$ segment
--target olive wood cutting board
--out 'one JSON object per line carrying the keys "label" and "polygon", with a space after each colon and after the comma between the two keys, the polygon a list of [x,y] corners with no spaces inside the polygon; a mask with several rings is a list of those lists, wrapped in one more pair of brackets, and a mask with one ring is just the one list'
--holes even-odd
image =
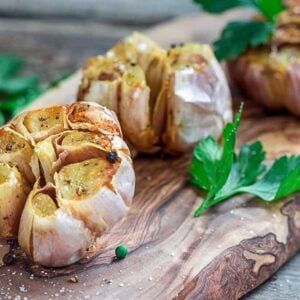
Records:
{"label": "olive wood cutting board", "polygon": [[[135,197],[129,213],[126,218],[100,239],[101,249],[95,253],[91,253],[81,261],[69,267],[55,269],[45,268],[32,264],[22,253],[18,253],[16,265],[7,266],[0,265],[0,291],[3,299],[10,297],[27,297],[27,299],[48,299],[58,297],[62,299],[220,299],[237,299],[261,284],[300,249],[300,194],[292,196],[284,201],[273,204],[266,204],[249,195],[237,196],[210,210],[198,218],[193,218],[193,212],[202,200],[203,194],[187,184],[190,155],[177,158],[149,155],[137,157],[134,161],[137,180]],[[241,127],[239,131],[238,145],[258,138],[263,142],[269,161],[283,154],[300,154],[300,120],[285,114],[268,114],[250,101],[246,101]],[[165,46],[173,42],[183,42],[189,40],[210,41],[229,16],[215,19],[208,16],[196,16],[157,27],[147,33]],[[67,103],[74,99],[80,76],[80,71],[55,89],[42,96],[31,107],[38,107],[60,103]],[[126,244],[131,252],[126,259],[119,261],[114,260],[114,248],[120,244]],[[7,252],[8,247],[4,242],[0,242],[0,258]],[[234,103],[236,107],[242,98],[236,95]]]}

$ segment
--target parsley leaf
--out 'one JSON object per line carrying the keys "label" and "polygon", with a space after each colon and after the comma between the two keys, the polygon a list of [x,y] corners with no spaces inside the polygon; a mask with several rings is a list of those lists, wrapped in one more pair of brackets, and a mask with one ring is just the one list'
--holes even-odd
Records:
{"label": "parsley leaf", "polygon": [[223,132],[223,147],[219,146],[216,140],[209,136],[198,143],[194,150],[194,154],[189,171],[191,176],[190,182],[196,186],[208,192],[199,208],[193,213],[196,217],[200,215],[209,208],[214,206],[221,202],[226,200],[235,195],[241,193],[250,193],[265,201],[271,202],[282,199],[295,192],[300,190],[300,156],[293,156],[289,158],[284,156],[276,160],[268,171],[263,162],[265,158],[265,152],[261,143],[257,141],[249,145],[243,145],[240,150],[238,156],[234,152],[236,134],[240,121],[242,106],[240,110],[237,114],[234,122],[227,124]]}
{"label": "parsley leaf", "polygon": [[256,0],[257,7],[258,7],[261,13],[271,21],[273,21],[276,16],[281,12],[284,10],[283,0]]}
{"label": "parsley leaf", "polygon": [[217,175],[217,166],[215,162],[221,158],[221,148],[218,144],[215,139],[209,136],[203,140],[199,143],[198,147],[195,147],[194,152],[194,156],[191,163],[190,168],[190,173],[194,175],[191,179],[191,182],[201,188],[206,190],[210,190]]}
{"label": "parsley leaf", "polygon": [[256,21],[252,20],[244,21],[235,21],[228,23],[223,30],[219,39],[214,44],[216,57],[220,60],[229,59],[234,59],[246,51],[249,46],[256,47],[268,43],[276,27],[276,21],[275,17],[284,10],[285,6],[284,5],[283,0],[210,0],[194,0],[194,2],[202,7],[206,11],[212,13],[220,13],[229,9],[237,7],[251,7],[255,9],[265,17],[269,21]]}
{"label": "parsley leaf", "polygon": [[300,190],[300,157],[293,156],[289,158],[284,156],[275,161],[275,162],[268,172],[267,172],[263,178],[252,185],[241,188],[240,191],[250,193],[255,195],[264,200],[269,202],[281,199],[299,190]]}
{"label": "parsley leaf", "polygon": [[30,76],[26,77],[18,77],[4,78],[0,78],[0,93],[3,93],[9,95],[14,95],[26,92],[30,89],[35,88],[38,84],[38,78],[35,76]]}
{"label": "parsley leaf", "polygon": [[256,7],[255,2],[252,0],[194,0],[195,3],[199,5],[206,11],[212,13],[220,13],[233,8],[238,7],[245,6],[252,7]]}
{"label": "parsley leaf", "polygon": [[222,32],[221,37],[214,44],[216,57],[220,60],[227,59],[234,59],[246,51],[249,46],[256,47],[263,44],[266,44],[275,30],[275,25],[271,23],[255,21],[235,21],[228,23]]}
{"label": "parsley leaf", "polygon": [[190,169],[190,173],[192,176],[191,184],[192,183],[209,191],[200,209],[195,212],[195,216],[210,207],[210,202],[224,185],[226,182],[230,173],[233,162],[236,137],[236,132],[239,125],[242,111],[242,106],[237,114],[233,123],[228,123],[223,132],[223,138],[224,142],[223,151],[221,151],[221,148],[214,139],[210,136],[201,141],[195,148],[194,155]]}
{"label": "parsley leaf", "polygon": [[20,70],[22,67],[24,63],[23,59],[20,58],[20,57],[10,54],[4,54],[0,55],[0,78],[5,78],[10,77],[16,74],[16,72]]}
{"label": "parsley leaf", "polygon": [[2,112],[0,110],[0,126],[4,125],[5,123],[5,118]]}
{"label": "parsley leaf", "polygon": [[219,202],[231,196],[240,192],[243,187],[254,183],[258,177],[266,170],[266,166],[262,164],[265,157],[265,153],[262,146],[261,142],[257,141],[250,145],[243,145],[238,156],[235,160],[233,164],[229,175],[225,184],[219,192],[215,196],[215,201]]}
{"label": "parsley leaf", "polygon": [[254,8],[271,21],[273,21],[275,16],[284,10],[283,0],[194,0],[194,3],[198,4],[201,8],[207,12],[212,13],[221,13],[227,10],[238,7],[247,7]]}

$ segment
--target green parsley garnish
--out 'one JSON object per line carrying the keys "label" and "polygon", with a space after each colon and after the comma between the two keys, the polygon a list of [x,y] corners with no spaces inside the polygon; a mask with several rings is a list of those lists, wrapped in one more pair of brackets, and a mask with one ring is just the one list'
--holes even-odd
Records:
{"label": "green parsley garnish", "polygon": [[194,2],[201,6],[202,9],[211,13],[221,13],[229,9],[237,7],[249,7],[258,11],[261,15],[265,17],[266,21],[256,21],[252,20],[244,21],[239,21],[229,22],[223,30],[219,39],[214,42],[215,51],[216,55],[219,60],[230,59],[234,59],[246,51],[250,46],[255,47],[266,44],[268,43],[276,28],[276,16],[284,10],[283,0],[203,0],[194,0]]}
{"label": "green parsley garnish", "polygon": [[19,76],[18,74],[24,65],[24,60],[17,56],[10,54],[2,54],[0,57],[0,126],[19,113],[24,110],[27,105],[28,105],[39,96],[48,89],[59,85],[61,81],[67,78],[71,73],[69,72],[64,74],[52,82],[47,88],[43,88],[40,86],[38,77],[34,75],[32,76]]}
{"label": "green parsley garnish", "polygon": [[249,46],[256,47],[268,43],[272,35],[275,31],[275,25],[269,22],[249,21],[235,21],[228,23],[222,32],[221,37],[214,44],[215,52],[216,56],[219,60],[230,59],[235,59],[241,54],[245,52]]}
{"label": "green parsley garnish", "polygon": [[201,141],[195,148],[189,171],[191,176],[190,182],[196,186],[207,191],[207,193],[201,205],[195,212],[195,217],[199,216],[209,208],[214,206],[240,193],[250,193],[265,201],[272,202],[284,198],[300,189],[300,157],[293,156],[289,158],[284,156],[276,160],[272,166],[268,170],[264,163],[265,155],[261,142],[257,141],[249,145],[247,144],[241,147],[239,153],[234,153],[237,130],[239,126],[242,109],[242,105],[240,110],[237,114],[233,123],[228,123],[223,131],[223,147],[220,146],[215,139],[209,136]]}
{"label": "green parsley garnish", "polygon": [[255,8],[257,6],[256,5],[255,1],[249,0],[194,0],[194,2],[202,7],[202,9],[210,13],[221,13],[227,10],[237,7],[241,7],[243,6]]}

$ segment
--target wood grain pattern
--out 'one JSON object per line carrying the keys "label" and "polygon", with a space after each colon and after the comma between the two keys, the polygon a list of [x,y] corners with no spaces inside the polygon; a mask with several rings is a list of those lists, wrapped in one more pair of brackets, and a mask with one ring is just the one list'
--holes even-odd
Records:
{"label": "wood grain pattern", "polygon": [[[176,158],[149,156],[143,156],[134,161],[137,175],[137,190],[133,205],[127,217],[99,240],[100,251],[92,253],[82,261],[68,268],[48,269],[33,265],[19,252],[17,256],[17,263],[12,266],[0,266],[0,299],[19,296],[31,299],[46,299],[58,297],[62,299],[195,299],[236,299],[253,289],[268,278],[300,248],[300,197],[296,195],[275,205],[265,204],[250,196],[236,197],[211,210],[200,218],[196,219],[192,217],[192,213],[201,200],[201,194],[187,183],[189,157]],[[298,128],[300,128],[300,121],[287,115],[278,115],[266,114],[259,108],[247,102],[243,121],[239,136],[239,144],[258,138],[262,140],[268,151],[268,158],[272,159],[279,154],[300,153]],[[126,243],[130,250],[130,254],[124,261],[115,261],[113,252],[116,245]],[[64,98],[65,94],[57,93],[54,101],[70,101]],[[78,276],[78,283],[67,282],[74,275]],[[6,251],[2,242],[0,246],[0,255]]]}

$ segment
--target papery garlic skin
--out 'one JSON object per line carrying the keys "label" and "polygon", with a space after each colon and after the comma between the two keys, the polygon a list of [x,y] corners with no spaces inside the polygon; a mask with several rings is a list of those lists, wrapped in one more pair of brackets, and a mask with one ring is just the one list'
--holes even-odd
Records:
{"label": "papery garlic skin", "polygon": [[[115,46],[107,52],[106,56],[100,56],[90,59],[83,70],[82,84],[79,89],[78,96],[79,101],[91,100],[113,109],[118,116],[126,139],[134,149],[141,152],[154,153],[162,150],[174,154],[190,151],[199,140],[208,135],[218,138],[221,134],[224,125],[232,119],[231,97],[228,85],[223,70],[215,58],[211,48],[207,45],[191,44],[181,45],[166,51],[142,34],[136,33]],[[111,93],[107,92],[111,89]]]}
{"label": "papery garlic skin", "polygon": [[218,138],[221,134],[225,124],[232,120],[231,96],[224,74],[211,49],[208,45],[187,44],[180,48],[171,49],[168,59],[169,69],[169,84],[167,108],[167,126],[163,138],[166,150],[170,152],[183,152],[187,151],[200,140],[209,135]]}
{"label": "papery garlic skin", "polygon": [[[122,132],[116,115],[110,110],[95,103],[78,102],[68,106],[58,106],[24,112],[5,127],[0,129],[0,138],[2,142],[0,148],[0,218],[0,237],[18,236],[20,247],[31,257],[34,262],[51,267],[59,267],[71,264],[82,258],[87,250],[104,231],[110,228],[124,217],[128,211],[134,194],[135,184],[135,176],[129,149],[122,138]],[[116,153],[115,160],[108,159],[110,151]],[[11,218],[6,218],[7,213]]]}
{"label": "papery garlic skin", "polygon": [[44,213],[40,213],[34,204],[34,200],[37,195],[43,195],[48,198],[48,192],[55,188],[49,185],[41,189],[36,186],[30,194],[27,200],[20,223],[19,239],[19,243],[22,249],[29,254],[30,254],[34,262],[39,263],[45,266],[58,267],[69,265],[79,260],[84,254],[87,248],[91,245],[92,239],[92,235],[81,220],[78,220],[63,211],[63,209],[57,207],[54,212]]}

